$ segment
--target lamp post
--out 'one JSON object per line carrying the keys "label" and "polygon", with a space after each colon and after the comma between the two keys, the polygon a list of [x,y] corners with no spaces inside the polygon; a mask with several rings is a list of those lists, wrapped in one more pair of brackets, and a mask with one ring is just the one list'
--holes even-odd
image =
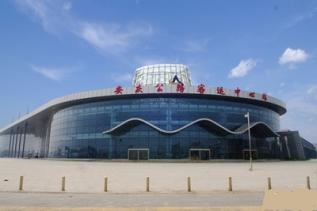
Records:
{"label": "lamp post", "polygon": [[250,166],[249,170],[251,171],[253,170],[252,163],[252,158],[251,145],[251,141],[250,126],[250,118],[249,113],[248,111],[246,115],[245,113],[245,117],[247,118],[248,126],[248,131],[249,147],[249,154],[250,162]]}

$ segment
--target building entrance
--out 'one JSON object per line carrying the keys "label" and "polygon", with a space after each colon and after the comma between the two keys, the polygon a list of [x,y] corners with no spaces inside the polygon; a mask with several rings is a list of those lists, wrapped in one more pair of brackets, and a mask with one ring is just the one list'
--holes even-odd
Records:
{"label": "building entrance", "polygon": [[131,160],[148,160],[149,158],[149,149],[147,148],[135,148],[131,149],[128,149],[128,159]]}
{"label": "building entrance", "polygon": [[194,160],[209,160],[210,158],[210,149],[196,148],[190,148],[189,153],[189,159]]}
{"label": "building entrance", "polygon": [[[243,155],[243,159],[248,160],[250,159],[250,151],[249,149],[245,149],[242,151]],[[257,151],[256,149],[252,149],[251,152],[252,159],[257,159]]]}

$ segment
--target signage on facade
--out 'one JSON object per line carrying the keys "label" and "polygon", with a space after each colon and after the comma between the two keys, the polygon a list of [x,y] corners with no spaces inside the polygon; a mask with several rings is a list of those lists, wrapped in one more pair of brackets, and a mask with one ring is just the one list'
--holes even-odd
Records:
{"label": "signage on facade", "polygon": [[[265,93],[259,94],[252,91],[253,92],[244,92],[244,96],[240,96],[242,92],[239,87],[233,90],[229,89],[225,89],[225,88],[221,86],[217,87],[214,89],[209,89],[207,90],[206,86],[204,84],[200,84],[195,87],[191,86],[186,87],[184,83],[178,83],[174,84],[170,85],[175,90],[172,92],[179,93],[187,93],[208,94],[217,95],[228,96],[241,97],[261,100],[266,101],[268,100],[268,95]],[[154,90],[149,92],[145,91],[145,87],[149,87],[149,85],[143,87],[140,83],[138,85],[134,87],[134,94],[146,93],[150,93],[154,92],[159,93],[170,93],[171,89],[167,89],[166,85],[162,84],[164,83],[159,83],[154,86],[153,85]],[[114,94],[117,95],[128,94],[132,94],[126,90],[128,90],[128,88],[123,88],[122,86],[118,85],[114,90]],[[195,90],[194,92],[191,90]]]}

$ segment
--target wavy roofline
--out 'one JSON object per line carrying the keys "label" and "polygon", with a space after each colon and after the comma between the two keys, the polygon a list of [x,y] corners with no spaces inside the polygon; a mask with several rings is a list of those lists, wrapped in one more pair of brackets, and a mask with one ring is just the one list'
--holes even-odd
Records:
{"label": "wavy roofline", "polygon": [[243,128],[244,129],[239,129],[235,131],[233,131],[223,126],[217,122],[209,118],[200,118],[189,123],[177,129],[173,130],[165,130],[158,127],[148,121],[145,120],[141,118],[133,117],[135,118],[130,118],[122,122],[114,127],[102,132],[104,134],[110,134],[123,127],[127,124],[131,122],[139,122],[143,123],[160,132],[164,134],[168,134],[170,135],[175,134],[191,126],[200,122],[205,122],[205,121],[215,126],[216,126],[229,134],[235,135],[239,135],[243,134],[248,131],[249,128],[251,129],[261,124],[264,128],[265,127],[271,131],[276,137],[280,137],[279,136],[270,126],[265,123],[260,121],[258,122],[252,122],[249,127]]}

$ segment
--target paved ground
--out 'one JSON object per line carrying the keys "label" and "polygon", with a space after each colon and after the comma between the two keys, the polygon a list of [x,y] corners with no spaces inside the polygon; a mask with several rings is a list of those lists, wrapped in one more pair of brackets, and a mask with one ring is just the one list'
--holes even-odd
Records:
{"label": "paved ground", "polygon": [[108,188],[110,193],[144,193],[145,189],[145,178],[150,176],[150,191],[156,193],[186,193],[187,189],[187,177],[191,177],[192,186],[192,190],[197,193],[211,193],[217,191],[226,191],[228,188],[228,176],[232,177],[234,191],[264,191],[267,186],[267,177],[272,177],[272,187],[280,189],[293,189],[306,187],[306,176],[310,176],[311,180],[311,188],[317,189],[317,160],[304,161],[262,162],[258,162],[254,164],[254,171],[248,171],[249,166],[248,162],[211,162],[193,163],[187,162],[183,163],[157,162],[100,162],[78,161],[42,160],[12,159],[0,159],[0,192],[7,191],[18,191],[19,175],[24,175],[24,190],[30,192],[60,192],[61,188],[61,177],[66,176],[66,192],[87,193],[102,193],[104,186],[104,177],[108,177]]}
{"label": "paved ground", "polygon": [[[38,210],[57,210],[61,211],[68,210],[105,210],[110,211],[110,209],[131,211],[138,210],[153,210],[157,211],[176,210],[215,210],[219,211],[226,210],[260,210],[267,184],[267,177],[272,177],[272,187],[278,189],[294,189],[306,187],[306,176],[310,176],[312,189],[317,189],[317,160],[304,161],[262,162],[255,162],[253,171],[248,171],[249,162],[133,162],[119,161],[113,162],[105,161],[45,160],[7,159],[1,158],[0,163],[0,210],[17,210],[21,211]],[[22,193],[18,191],[20,175],[24,175],[24,184]],[[64,175],[66,179],[66,191],[61,193],[61,179]],[[145,177],[150,177],[150,192],[145,192]],[[228,192],[228,176],[232,177],[233,185],[233,192]],[[191,177],[192,192],[187,193],[187,177]],[[108,192],[104,193],[104,177],[108,177]]]}
{"label": "paved ground", "polygon": [[134,207],[211,207],[234,206],[261,206],[264,198],[264,192],[234,192],[230,193],[226,192],[219,192],[204,194],[189,193],[177,194],[144,193],[132,194],[119,194],[107,193],[95,194],[93,193],[89,194],[67,193],[19,193],[9,192],[11,193],[0,192],[0,208],[5,206],[6,207],[127,207],[125,208]]}

